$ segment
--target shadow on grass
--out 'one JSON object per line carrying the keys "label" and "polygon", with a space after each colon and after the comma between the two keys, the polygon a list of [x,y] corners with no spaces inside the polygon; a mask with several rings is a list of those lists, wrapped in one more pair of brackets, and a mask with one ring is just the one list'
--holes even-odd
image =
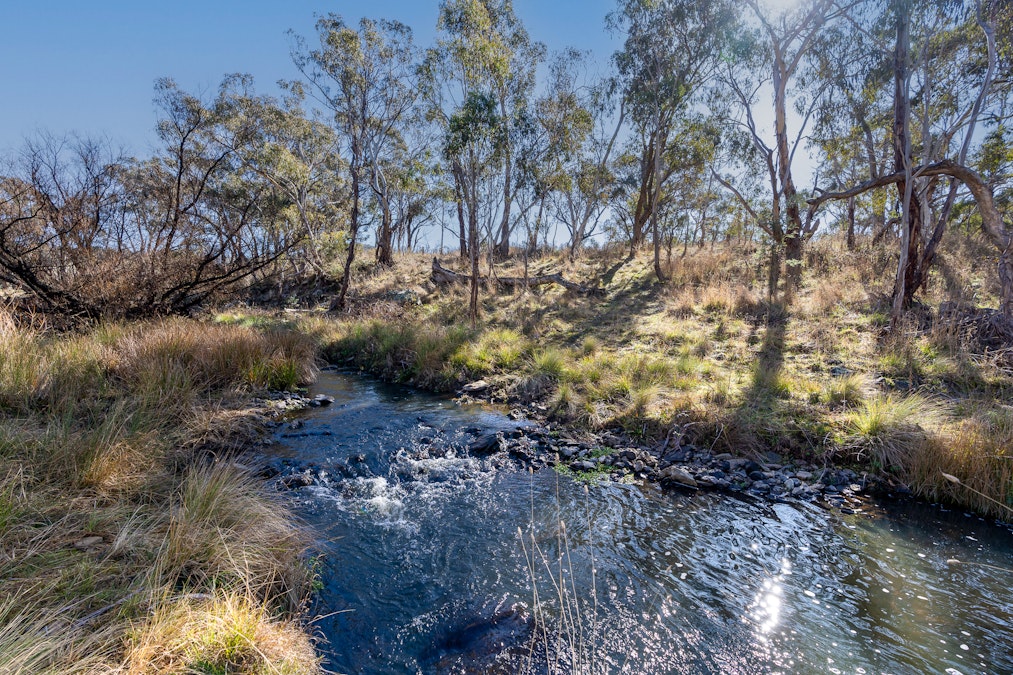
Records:
{"label": "shadow on grass", "polygon": [[722,421],[714,439],[714,445],[737,454],[748,453],[756,455],[771,451],[796,456],[810,455],[819,447],[826,432],[823,421],[814,419],[810,411],[792,399],[790,385],[782,377],[785,361],[785,343],[789,320],[788,310],[780,304],[772,304],[767,315],[763,337],[753,370],[750,385],[743,393],[741,401]]}

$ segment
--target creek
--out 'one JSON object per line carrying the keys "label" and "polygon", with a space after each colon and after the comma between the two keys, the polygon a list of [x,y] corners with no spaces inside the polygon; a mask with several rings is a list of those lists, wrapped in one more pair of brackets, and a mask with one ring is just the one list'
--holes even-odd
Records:
{"label": "creek", "polygon": [[863,514],[847,515],[808,503],[775,503],[718,493],[685,494],[644,485],[609,482],[588,486],[550,469],[520,470],[503,454],[473,458],[464,450],[477,434],[514,430],[524,425],[489,407],[456,405],[452,400],[347,374],[322,373],[314,391],[335,397],[334,403],[302,414],[299,429],[280,429],[270,462],[315,466],[322,479],[287,492],[316,536],[322,585],[314,609],[329,670],[342,673],[759,673],[1013,673],[1013,596],[1013,532],[967,513],[916,503],[885,503]]}

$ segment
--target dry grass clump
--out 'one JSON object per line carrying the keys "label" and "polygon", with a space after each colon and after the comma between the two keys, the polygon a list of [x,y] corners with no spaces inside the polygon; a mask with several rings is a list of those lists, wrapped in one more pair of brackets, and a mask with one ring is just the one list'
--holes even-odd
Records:
{"label": "dry grass clump", "polygon": [[868,375],[861,373],[857,373],[846,376],[830,378],[822,388],[820,395],[822,402],[831,407],[852,408],[859,406],[871,395],[873,388]]}
{"label": "dry grass clump", "polygon": [[165,393],[192,392],[197,395],[224,388],[245,385],[278,389],[290,389],[298,384],[312,379],[316,347],[312,339],[295,331],[271,330],[264,332],[237,325],[210,324],[174,319],[151,324],[142,324],[126,331],[114,341],[115,360],[112,371],[142,393],[162,399]]}
{"label": "dry grass clump", "polygon": [[982,406],[970,416],[949,426],[940,441],[928,445],[910,460],[909,471],[912,485],[917,492],[929,499],[966,505],[981,513],[989,514],[1008,521],[1013,517],[1013,406]]}
{"label": "dry grass clump", "polygon": [[305,537],[292,523],[291,517],[272,495],[267,494],[261,484],[233,465],[224,462],[207,466],[193,466],[188,469],[169,504],[167,517],[157,530],[164,533],[154,564],[149,573],[149,586],[157,588],[163,586],[199,589],[222,585],[250,589],[260,597],[281,601],[288,610],[298,608],[309,582],[308,572],[300,560],[305,548]]}
{"label": "dry grass clump", "polygon": [[916,394],[902,397],[886,394],[864,400],[859,408],[849,413],[845,421],[846,436],[843,441],[843,448],[857,460],[867,462],[877,469],[894,472],[904,472],[929,445],[931,438],[928,430],[938,427],[944,415],[938,404]]}
{"label": "dry grass clump", "polygon": [[752,282],[753,276],[748,264],[743,265],[744,251],[736,247],[722,247],[718,249],[699,249],[686,256],[680,258],[671,268],[671,280],[674,287],[690,286],[695,287],[705,286],[723,282]]}
{"label": "dry grass clump", "polygon": [[208,596],[186,596],[181,599],[170,599],[158,605],[144,624],[134,631],[126,656],[125,672],[134,675],[182,673],[242,673],[252,675],[304,675],[320,673],[320,662],[302,627],[290,621],[278,620],[270,609],[255,599],[244,595],[216,593]]}
{"label": "dry grass clump", "polygon": [[[282,626],[287,639],[259,638],[253,644],[290,644],[299,666],[290,672],[312,672],[312,649],[306,636],[276,617],[292,616],[308,591],[309,575],[301,558],[306,542],[290,515],[248,475],[226,460],[213,464],[197,447],[235,448],[233,434],[252,425],[238,410],[242,390],[274,383],[302,382],[313,373],[314,343],[307,336],[235,326],[215,326],[181,319],[127,326],[112,323],[81,334],[61,335],[39,326],[24,326],[0,312],[0,362],[13,368],[0,370],[0,405],[7,414],[0,418],[0,646],[0,672],[72,673],[118,671],[124,658],[128,630],[160,612],[174,612],[172,604],[184,594],[215,595],[236,607],[241,600],[270,613],[269,630]],[[132,653],[129,667],[136,672],[161,672]],[[267,673],[290,656],[281,653],[268,659]],[[268,376],[255,376],[259,365]]]}
{"label": "dry grass clump", "polygon": [[10,595],[0,601],[0,673],[8,674],[31,673],[44,673],[48,675],[74,675],[91,672],[108,672],[109,666],[103,644],[116,639],[108,629],[86,630],[80,626],[56,624],[50,607],[40,602],[28,600],[24,595]]}
{"label": "dry grass clump", "polygon": [[45,398],[52,384],[52,370],[50,360],[42,345],[41,331],[34,327],[20,327],[11,313],[0,310],[0,408],[16,412],[22,411]]}
{"label": "dry grass clump", "polygon": [[717,314],[727,316],[761,316],[766,310],[766,303],[749,285],[730,283],[710,283],[698,286],[676,287],[668,301],[668,311],[674,317],[688,317],[699,311],[705,314]]}

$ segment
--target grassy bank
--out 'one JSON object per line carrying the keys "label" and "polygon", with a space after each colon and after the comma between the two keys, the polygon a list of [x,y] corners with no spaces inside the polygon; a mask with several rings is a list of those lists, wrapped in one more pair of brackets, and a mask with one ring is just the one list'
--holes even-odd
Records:
{"label": "grassy bank", "polygon": [[0,672],[255,673],[316,673],[319,665],[306,631],[297,620],[311,580],[303,555],[307,542],[286,510],[232,459],[233,450],[250,441],[259,425],[249,408],[249,393],[265,387],[288,388],[312,377],[315,346],[301,334],[177,320],[130,325],[108,325],[81,334],[59,335],[22,317],[0,314]]}
{"label": "grassy bank", "polygon": [[[894,477],[930,499],[945,500],[1008,519],[1013,495],[1013,410],[1005,403],[1013,392],[1013,359],[1008,349],[983,349],[972,325],[940,319],[929,307],[946,301],[965,308],[995,302],[985,261],[968,243],[943,252],[940,272],[930,281],[925,308],[913,310],[899,329],[889,330],[886,301],[893,260],[877,248],[849,252],[836,240],[815,245],[807,260],[806,284],[790,306],[769,302],[763,293],[762,253],[728,249],[702,250],[670,262],[671,282],[656,284],[648,258],[626,259],[625,251],[591,253],[573,263],[558,255],[530,262],[529,274],[561,272],[569,279],[604,287],[604,296],[584,297],[554,287],[504,293],[485,291],[480,325],[468,328],[466,288],[436,287],[428,279],[429,257],[402,257],[393,269],[369,272],[356,281],[363,295],[357,308],[336,319],[309,312],[300,321],[300,329],[316,339],[329,362],[351,364],[388,379],[446,391],[477,379],[489,381],[493,398],[538,404],[554,419],[593,431],[620,426],[632,435],[657,440],[677,431],[699,445],[740,453],[774,452],[819,463],[854,466]],[[521,261],[500,264],[499,275],[524,275]],[[248,314],[223,315],[225,321],[250,321]]]}

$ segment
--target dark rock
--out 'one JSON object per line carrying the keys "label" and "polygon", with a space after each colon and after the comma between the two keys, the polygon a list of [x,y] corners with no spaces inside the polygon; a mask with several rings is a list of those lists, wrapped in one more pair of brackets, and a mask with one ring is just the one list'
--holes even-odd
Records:
{"label": "dark rock", "polygon": [[679,449],[664,455],[662,459],[671,463],[678,462],[683,462],[689,459],[691,451],[684,449]]}
{"label": "dark rock", "polygon": [[479,455],[479,456],[492,454],[498,452],[503,449],[504,445],[502,437],[496,433],[488,433],[479,437],[468,446],[468,452],[473,455]]}
{"label": "dark rock", "polygon": [[587,472],[595,470],[596,466],[593,462],[584,460],[575,462],[570,465],[573,470],[581,472]]}
{"label": "dark rock", "polygon": [[308,472],[306,473],[302,473],[292,474],[284,477],[279,480],[280,485],[288,489],[294,489],[309,486],[313,484],[313,478]]}

